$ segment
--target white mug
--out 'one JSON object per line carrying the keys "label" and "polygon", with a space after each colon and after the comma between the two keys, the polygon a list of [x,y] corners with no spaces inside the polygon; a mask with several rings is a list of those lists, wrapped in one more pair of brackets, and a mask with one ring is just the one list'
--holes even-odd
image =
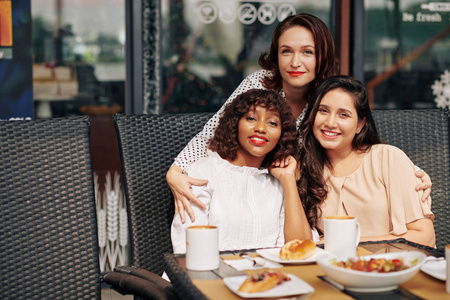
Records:
{"label": "white mug", "polygon": [[328,216],[324,218],[324,249],[339,257],[344,258],[356,256],[356,249],[360,239],[360,227],[355,217],[349,216]]}
{"label": "white mug", "polygon": [[450,294],[450,245],[447,245],[445,249],[446,267],[446,292]]}
{"label": "white mug", "polygon": [[186,229],[186,268],[190,270],[200,271],[213,270],[219,268],[219,249],[218,228],[215,226],[204,225],[206,226],[191,226]]}

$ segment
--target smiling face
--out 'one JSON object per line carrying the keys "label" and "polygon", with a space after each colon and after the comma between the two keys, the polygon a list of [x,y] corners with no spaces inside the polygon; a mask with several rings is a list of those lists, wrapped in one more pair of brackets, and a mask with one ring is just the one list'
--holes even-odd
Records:
{"label": "smiling face", "polygon": [[347,154],[352,152],[352,142],[355,136],[363,127],[365,123],[365,118],[363,121],[359,121],[357,112],[355,108],[354,100],[348,93],[341,89],[335,89],[326,93],[323,97],[316,115],[313,127],[313,133],[315,137],[326,150],[328,155],[332,153]]}
{"label": "smiling face", "polygon": [[260,167],[266,155],[275,148],[281,136],[282,130],[280,116],[278,112],[269,110],[262,106],[256,106],[256,108],[251,110],[242,116],[238,124],[238,139],[240,144],[236,159],[231,163],[241,166]]}
{"label": "smiling face", "polygon": [[306,89],[311,82],[315,79],[316,66],[315,43],[312,33],[306,28],[299,26],[293,26],[283,32],[278,41],[278,62],[281,75],[283,79],[283,89]]}

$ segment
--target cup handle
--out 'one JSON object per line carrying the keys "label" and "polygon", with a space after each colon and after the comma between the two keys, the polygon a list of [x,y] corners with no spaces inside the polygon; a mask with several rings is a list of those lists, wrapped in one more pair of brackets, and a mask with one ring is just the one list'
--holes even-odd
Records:
{"label": "cup handle", "polygon": [[356,224],[356,245],[357,247],[360,241],[360,234],[361,236],[360,229],[360,225],[357,221]]}

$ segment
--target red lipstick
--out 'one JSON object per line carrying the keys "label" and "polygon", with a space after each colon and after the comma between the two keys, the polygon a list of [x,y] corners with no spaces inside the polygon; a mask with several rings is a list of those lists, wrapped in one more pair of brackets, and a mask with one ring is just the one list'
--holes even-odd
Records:
{"label": "red lipstick", "polygon": [[250,142],[257,146],[261,146],[266,144],[268,141],[267,139],[261,136],[256,135],[252,135],[249,140],[250,140]]}
{"label": "red lipstick", "polygon": [[298,77],[304,74],[306,72],[294,71],[289,71],[291,72],[287,72],[291,75],[289,76]]}

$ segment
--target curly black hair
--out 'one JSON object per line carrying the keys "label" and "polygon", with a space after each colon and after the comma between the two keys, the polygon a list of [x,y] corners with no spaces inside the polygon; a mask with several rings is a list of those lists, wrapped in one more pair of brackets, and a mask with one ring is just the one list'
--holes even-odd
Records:
{"label": "curly black hair", "polygon": [[261,166],[265,168],[270,166],[270,164],[278,159],[284,158],[290,155],[297,159],[299,150],[298,137],[295,120],[292,114],[292,110],[282,96],[275,91],[258,89],[251,89],[237,96],[233,101],[226,105],[224,110],[221,116],[213,137],[209,140],[208,148],[218,153],[223,159],[232,160],[236,159],[239,147],[238,132],[238,125],[240,120],[244,115],[257,106],[262,106],[267,109],[279,112],[281,123],[281,135],[276,147],[271,152],[267,154]]}

